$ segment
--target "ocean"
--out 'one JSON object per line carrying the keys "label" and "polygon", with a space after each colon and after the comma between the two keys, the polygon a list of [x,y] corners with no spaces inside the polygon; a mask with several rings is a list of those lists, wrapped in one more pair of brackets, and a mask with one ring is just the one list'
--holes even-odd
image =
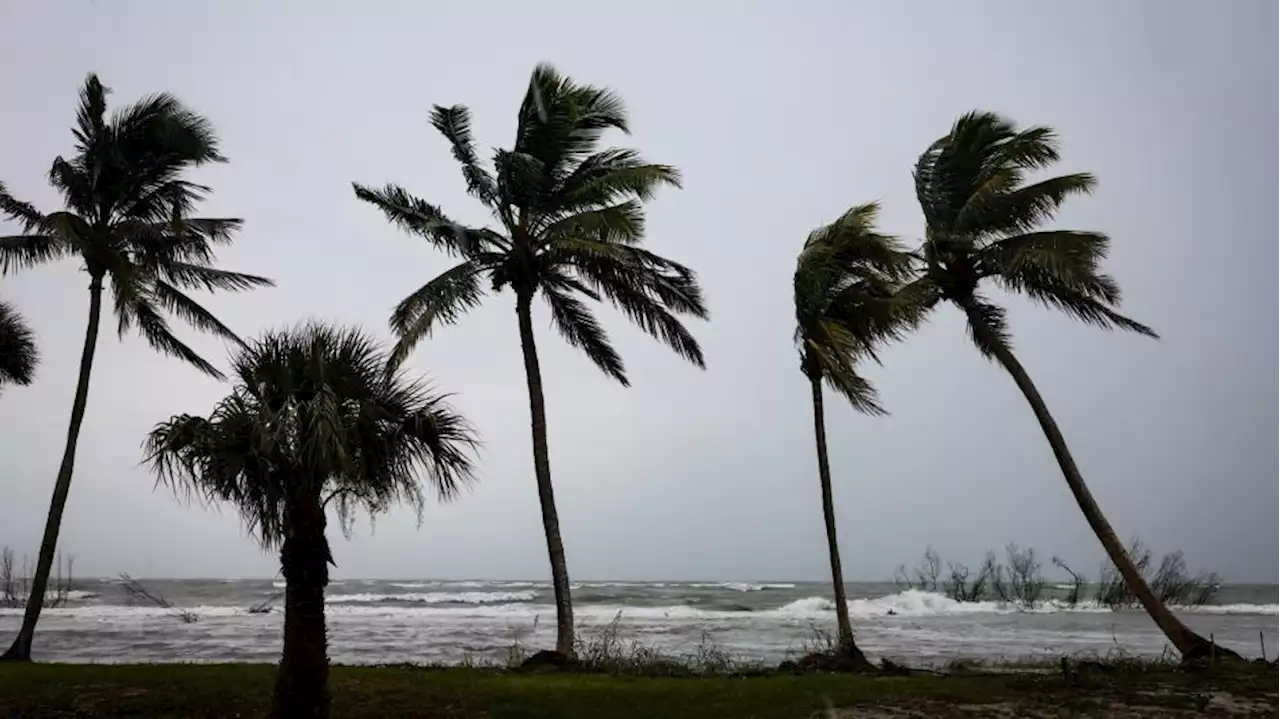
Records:
{"label": "ocean", "polygon": [[[173,608],[133,604],[118,580],[78,580],[66,606],[44,610],[35,643],[35,659],[70,662],[274,662],[280,651],[283,581],[266,579],[142,580],[151,593],[167,597]],[[553,647],[555,614],[550,585],[545,582],[485,580],[334,580],[327,591],[330,658],[337,664],[505,662],[514,644],[533,649]],[[1136,655],[1159,656],[1168,646],[1149,618],[1141,611],[1111,611],[1088,601],[1070,609],[1054,598],[1030,612],[992,602],[957,603],[939,594],[897,588],[887,583],[850,583],[849,605],[859,644],[873,659],[884,657],[918,665],[942,664],[952,659],[1011,660],[1124,651]],[[834,613],[827,583],[813,582],[598,582],[574,584],[575,613],[582,633],[589,637],[618,617],[620,636],[674,654],[692,651],[704,642],[721,648],[739,661],[775,663],[800,654],[814,641],[814,630],[834,630]],[[1278,588],[1274,585],[1227,585],[1212,605],[1176,610],[1195,630],[1250,657],[1261,653],[1260,632],[1271,658],[1278,654]],[[0,608],[0,638],[7,642],[20,625],[22,608]],[[248,609],[266,601],[275,605],[268,613],[253,613]],[[1046,596],[1062,597],[1064,586],[1052,585]]]}

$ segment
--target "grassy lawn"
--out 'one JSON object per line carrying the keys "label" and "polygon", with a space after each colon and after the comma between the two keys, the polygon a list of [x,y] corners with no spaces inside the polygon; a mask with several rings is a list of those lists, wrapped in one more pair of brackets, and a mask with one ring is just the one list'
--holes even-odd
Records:
{"label": "grassy lawn", "polygon": [[[516,675],[493,670],[380,667],[333,667],[331,686],[334,698],[334,716],[385,719],[395,717],[521,719],[651,718],[802,719],[833,707],[857,711],[833,712],[831,716],[858,717],[1111,716],[1123,708],[1131,716],[1192,716],[1204,711],[1221,716],[1275,716],[1277,676],[1274,668],[1190,675],[1169,670],[1083,676],[1069,684],[1060,673],[1027,673],[942,676],[882,677],[830,675],[688,678],[646,678],[597,675]],[[275,667],[270,665],[0,665],[0,717],[255,717],[267,707]]]}

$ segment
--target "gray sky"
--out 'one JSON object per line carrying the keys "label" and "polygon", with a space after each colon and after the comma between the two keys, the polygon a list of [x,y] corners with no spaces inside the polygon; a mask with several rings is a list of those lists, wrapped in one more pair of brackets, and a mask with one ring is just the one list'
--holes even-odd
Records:
{"label": "gray sky", "polygon": [[[791,341],[790,273],[805,233],[856,203],[882,199],[885,230],[911,238],[923,232],[909,173],[916,156],[962,112],[978,107],[1058,128],[1066,146],[1061,170],[1096,172],[1100,191],[1069,204],[1061,224],[1114,236],[1110,270],[1126,288],[1125,310],[1163,333],[1162,342],[1094,330],[1021,302],[1009,302],[1020,355],[1055,413],[1092,488],[1117,529],[1238,580],[1275,580],[1277,571],[1277,224],[1276,4],[1272,2],[815,2],[722,8],[660,1],[604,9],[598,2],[494,3],[177,3],[83,1],[0,3],[0,176],[15,194],[50,209],[56,197],[43,178],[53,156],[71,151],[76,92],[87,71],[98,72],[117,103],[169,89],[215,122],[232,162],[198,175],[216,189],[206,213],[244,217],[247,226],[222,265],[275,277],[278,287],[207,304],[244,335],[310,315],[363,325],[384,336],[391,306],[447,264],[422,241],[399,233],[351,195],[350,182],[399,182],[466,223],[487,221],[426,115],[432,103],[470,105],[481,147],[510,146],[517,106],[535,63],[546,59],[579,80],[616,88],[632,108],[633,138],[612,138],[685,172],[685,190],[665,192],[649,206],[649,246],[700,271],[714,318],[693,328],[705,347],[708,371],[695,370],[606,308],[601,314],[628,363],[634,388],[616,386],[538,321],[549,411],[552,468],[574,578],[816,578],[826,573],[808,394]],[[1012,539],[1095,571],[1102,554],[1066,489],[1048,447],[1013,382],[968,345],[959,314],[944,310],[918,335],[884,353],[884,367],[868,369],[894,416],[872,420],[830,400],[828,423],[846,577],[881,580],[932,542],[949,558],[972,560]],[[205,413],[229,388],[154,353],[136,336],[118,342],[105,321],[61,544],[83,575],[264,576],[278,565],[243,534],[234,511],[185,508],[137,466],[144,432],[175,412]],[[423,345],[411,362],[449,393],[484,434],[480,484],[453,506],[430,505],[420,529],[406,510],[358,525],[351,542],[334,537],[338,576],[545,577],[547,573],[530,458],[527,403],[511,294],[502,295]],[[36,384],[0,396],[0,543],[35,552],[64,438],[87,308],[87,278],[68,263],[0,281],[0,293],[30,316],[46,356]],[[222,346],[202,337],[195,344],[220,360]]]}

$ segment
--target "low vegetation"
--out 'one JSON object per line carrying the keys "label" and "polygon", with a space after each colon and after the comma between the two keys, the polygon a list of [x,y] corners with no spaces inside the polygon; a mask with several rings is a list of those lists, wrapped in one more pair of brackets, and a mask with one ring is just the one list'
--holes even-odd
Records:
{"label": "low vegetation", "polygon": [[[893,580],[900,591],[910,589],[943,594],[956,602],[976,602],[993,601],[1032,610],[1050,601],[1072,607],[1086,601],[1114,609],[1138,609],[1141,604],[1113,565],[1104,562],[1096,582],[1091,582],[1056,556],[1049,561],[1068,576],[1064,581],[1047,581],[1042,573],[1044,565],[1036,550],[1009,543],[1005,549],[1005,557],[1002,562],[993,551],[988,551],[976,571],[963,563],[945,562],[935,549],[928,547],[915,567],[898,566]],[[1155,565],[1152,552],[1138,538],[1127,549],[1137,568],[1163,604],[1171,606],[1201,606],[1213,602],[1221,586],[1221,578],[1215,573],[1189,571],[1180,549],[1167,554]]]}
{"label": "low vegetation", "polygon": [[[0,608],[13,608],[21,606],[25,603],[30,592],[34,567],[28,557],[24,555],[19,565],[15,553],[9,546],[0,548]],[[50,585],[41,603],[46,609],[65,605],[75,588],[73,577],[74,556],[69,556],[64,559],[60,553],[56,557],[54,570],[50,580]]]}
{"label": "low vegetation", "polygon": [[[794,719],[806,717],[1003,717],[1112,716],[1145,717],[1276,715],[1275,665],[1244,665],[1193,674],[1161,665],[1074,662],[1064,671],[983,669],[908,676],[850,676],[829,674],[713,677],[697,679],[569,674],[529,675],[490,669],[442,669],[406,666],[332,668],[333,716],[355,718],[414,717],[424,719],[562,719],[663,717],[673,719]],[[21,664],[0,669],[0,715],[27,718],[144,716],[153,718],[261,716],[268,707],[275,667],[268,665],[71,665]]]}

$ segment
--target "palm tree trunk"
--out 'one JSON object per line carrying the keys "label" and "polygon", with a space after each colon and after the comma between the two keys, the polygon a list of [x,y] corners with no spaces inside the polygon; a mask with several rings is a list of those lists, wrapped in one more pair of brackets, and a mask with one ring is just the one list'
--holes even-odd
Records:
{"label": "palm tree trunk", "polygon": [[839,650],[860,664],[869,663],[855,643],[849,613],[837,538],[832,488],[827,447],[821,377],[810,377],[813,406],[815,434],[824,519],[832,577],[834,598],[837,620]]}
{"label": "palm tree trunk", "polygon": [[47,586],[56,555],[57,540],[72,478],[78,439],[86,407],[94,355],[99,332],[103,285],[101,273],[91,278],[89,312],[77,383],[64,451],[56,481],[39,552],[35,574],[26,604],[23,621],[18,636],[5,654],[0,659],[23,661],[30,661],[34,633],[44,602]]}
{"label": "palm tree trunk", "polygon": [[[1054,454],[1069,487],[1088,523],[1103,545],[1108,556],[1117,568],[1129,589],[1185,660],[1209,656],[1212,651],[1210,642],[1194,632],[1173,614],[1154,593],[1127,553],[1121,541],[1108,521],[1087,486],[1049,409],[1026,371],[1007,346],[995,338],[988,338],[987,344],[992,347],[995,357],[1009,373],[1029,403]],[[979,319],[971,316],[970,321],[976,333],[984,333],[984,326]],[[1225,655],[1229,652],[1219,647],[1218,653]]]}
{"label": "palm tree trunk", "polygon": [[531,310],[532,294],[522,293],[518,296],[517,311],[520,335],[529,396],[534,465],[543,524],[550,559],[557,614],[557,636],[556,651],[566,656],[572,656],[574,652],[574,633],[573,612],[566,558],[560,531],[550,472],[545,407],[540,369],[532,326]]}
{"label": "palm tree trunk", "polygon": [[289,510],[287,533],[281,552],[282,569],[286,582],[283,652],[277,675],[270,716],[274,719],[327,719],[330,709],[325,608],[325,591],[328,581],[328,564],[331,558],[325,534],[325,515],[320,496],[306,496],[293,501]]}

